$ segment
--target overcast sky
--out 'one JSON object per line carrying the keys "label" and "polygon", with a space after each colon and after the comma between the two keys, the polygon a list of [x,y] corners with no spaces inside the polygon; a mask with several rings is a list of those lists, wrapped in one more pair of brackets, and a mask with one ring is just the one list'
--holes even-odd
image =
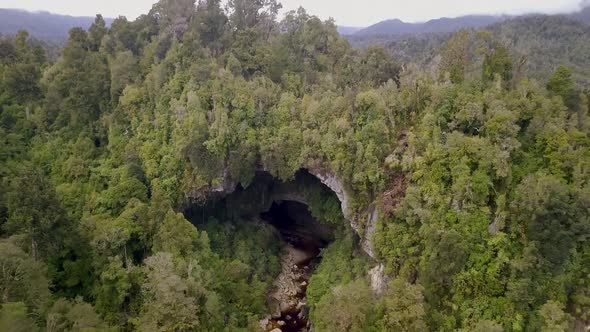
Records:
{"label": "overcast sky", "polygon": [[[398,18],[408,22],[417,22],[440,17],[454,17],[467,14],[518,14],[534,12],[548,13],[569,12],[578,9],[582,0],[364,0],[360,1],[348,0],[283,0],[284,11],[294,9],[302,6],[310,13],[325,19],[333,17],[338,25],[355,26],[366,26],[385,19]],[[148,12],[155,0],[0,0],[0,8],[20,8],[30,10],[43,10],[61,14],[66,14],[76,16],[93,16],[98,12],[107,17],[126,16],[131,19]]]}

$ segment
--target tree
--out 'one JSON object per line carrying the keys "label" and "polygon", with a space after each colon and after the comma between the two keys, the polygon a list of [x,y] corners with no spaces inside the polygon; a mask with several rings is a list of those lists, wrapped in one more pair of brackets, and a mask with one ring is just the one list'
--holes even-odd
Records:
{"label": "tree", "polygon": [[103,331],[108,332],[110,330],[95,311],[92,305],[84,302],[80,297],[72,301],[64,299],[58,299],[49,311],[47,318],[46,332],[70,331],[74,332],[91,331]]}
{"label": "tree", "polygon": [[441,77],[448,73],[452,83],[461,83],[464,81],[466,72],[470,64],[470,48],[469,50],[470,37],[469,32],[465,30],[461,30],[453,35],[453,36],[444,46],[442,52],[441,64],[440,65]]}
{"label": "tree", "polygon": [[364,53],[363,51],[361,60],[362,67],[361,72],[366,75],[366,80],[373,83],[375,87],[387,83],[390,79],[399,85],[401,68],[394,60],[390,54],[382,47],[374,46],[369,48]]}
{"label": "tree", "polygon": [[168,28],[171,33],[180,38],[187,30],[189,20],[195,12],[195,0],[161,0],[155,4],[154,4],[150,12],[150,15],[156,18],[162,27]]}
{"label": "tree", "polygon": [[158,231],[154,238],[153,251],[156,252],[167,252],[179,257],[187,257],[195,252],[196,247],[195,245],[199,238],[197,228],[187,221],[182,214],[169,210],[166,215],[163,222],[160,226]]}
{"label": "tree", "polygon": [[282,7],[276,0],[231,0],[227,3],[230,10],[230,21],[233,28],[238,31],[244,30],[249,28],[253,28],[257,26],[262,27],[263,24],[273,24],[277,14]]}
{"label": "tree", "polygon": [[108,30],[104,19],[101,14],[97,14],[94,23],[90,27],[88,31],[88,37],[90,45],[90,51],[99,51],[102,41]]}
{"label": "tree", "polygon": [[69,222],[57,199],[54,188],[38,170],[26,167],[10,181],[6,198],[6,204],[8,216],[3,228],[10,235],[20,234],[25,235],[30,244],[30,249],[33,259],[47,258],[56,252],[63,240],[64,232],[69,226]]}
{"label": "tree", "polygon": [[115,183],[102,193],[100,199],[99,203],[103,211],[108,212],[116,216],[120,214],[128,203],[134,198],[142,202],[147,201],[147,189],[144,183],[135,177],[123,176],[122,177],[119,182],[115,184]]}
{"label": "tree", "polygon": [[489,53],[485,55],[483,66],[483,80],[487,82],[493,81],[497,75],[505,82],[510,82],[512,78],[512,60],[509,53],[508,49],[502,45],[496,45],[496,47]]}
{"label": "tree", "polygon": [[481,320],[480,322],[479,320],[475,326],[474,332],[503,332],[504,330],[501,325],[494,321],[486,320]]}
{"label": "tree", "polygon": [[571,331],[573,318],[571,316],[563,311],[564,305],[556,301],[550,300],[542,306],[539,310],[539,314],[542,319],[543,323],[541,330],[543,332],[560,332]]}
{"label": "tree", "polygon": [[46,275],[47,267],[42,263],[33,259],[9,240],[0,240],[0,301],[3,307],[8,303],[16,303],[20,302],[25,306],[27,312],[33,312],[39,316],[46,308],[45,306],[50,299],[49,282]]}
{"label": "tree", "polygon": [[3,64],[10,64],[16,61],[17,59],[17,53],[16,48],[12,40],[5,38],[0,38],[0,63]]}
{"label": "tree", "polygon": [[143,288],[145,299],[142,307],[142,311],[138,321],[138,328],[147,331],[190,331],[198,329],[200,323],[198,315],[199,310],[196,299],[190,296],[189,283],[176,273],[173,261],[173,256],[169,253],[158,253],[153,256],[145,260],[145,266],[147,278]]}
{"label": "tree", "polygon": [[590,231],[590,226],[587,222],[589,217],[583,206],[584,199],[573,192],[555,177],[542,174],[534,174],[525,178],[516,190],[516,195],[513,205],[515,209],[515,216],[524,228],[525,233],[530,240],[536,241],[541,256],[552,266],[560,266],[566,262],[571,248],[575,246],[577,240],[585,237]]}
{"label": "tree", "polygon": [[425,321],[427,308],[423,297],[424,288],[419,285],[412,285],[401,279],[395,279],[390,282],[387,294],[382,298],[382,305],[384,309],[384,315],[381,322],[382,329],[393,331],[424,331],[428,329]]}
{"label": "tree", "polygon": [[25,304],[21,302],[15,303],[7,303],[3,304],[0,308],[0,330],[8,332],[32,332],[39,331],[38,327],[28,314]]}
{"label": "tree", "polygon": [[90,51],[90,44],[86,30],[75,28],[70,31],[70,36],[57,65],[53,67],[50,73],[45,76],[49,104],[48,111],[58,119],[61,125],[67,124],[73,127],[86,125],[96,120],[109,104],[110,76],[106,60],[101,54]]}
{"label": "tree", "polygon": [[579,102],[579,92],[576,90],[571,71],[565,66],[562,65],[557,68],[552,76],[549,80],[546,85],[547,89],[552,95],[561,97],[564,103],[569,109],[573,111],[577,109]]}
{"label": "tree", "polygon": [[107,320],[114,323],[120,322],[122,307],[129,294],[131,283],[128,271],[123,266],[122,260],[118,256],[109,259],[109,263],[105,267],[100,275],[100,283],[95,290],[96,298],[96,307],[99,312],[104,315]]}
{"label": "tree", "polygon": [[222,38],[226,30],[228,19],[221,6],[221,0],[210,0],[202,1],[198,1],[196,15],[193,23],[199,35],[199,38],[203,46],[211,48],[219,52],[223,44]]}
{"label": "tree", "polygon": [[110,78],[111,85],[110,89],[112,101],[115,105],[119,103],[119,98],[125,88],[128,84],[132,83],[138,72],[138,67],[137,60],[131,51],[116,52],[114,59],[111,61],[110,68],[111,73]]}
{"label": "tree", "polygon": [[17,64],[8,68],[4,72],[4,76],[1,83],[3,89],[7,96],[16,102],[16,103],[25,104],[38,99],[41,95],[41,91],[39,84],[40,73],[36,64]]}
{"label": "tree", "polygon": [[324,296],[317,305],[313,312],[312,317],[316,323],[313,328],[319,331],[360,331],[367,323],[367,319],[371,313],[372,292],[364,280],[357,280],[348,284],[335,287],[332,291]]}
{"label": "tree", "polygon": [[493,37],[489,31],[483,31],[478,33],[477,37],[480,43],[478,51],[484,55],[482,74],[482,78],[484,82],[491,82],[495,80],[497,75],[501,78],[504,83],[509,83],[512,79],[513,62],[509,51],[507,47]]}

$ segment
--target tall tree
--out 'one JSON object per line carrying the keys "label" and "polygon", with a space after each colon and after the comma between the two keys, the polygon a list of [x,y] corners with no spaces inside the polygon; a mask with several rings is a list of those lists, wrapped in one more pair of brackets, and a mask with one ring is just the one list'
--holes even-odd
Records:
{"label": "tall tree", "polygon": [[90,45],[90,49],[93,51],[98,51],[101,45],[102,40],[108,31],[104,18],[99,14],[97,14],[94,23],[90,27],[88,31],[89,36],[88,37]]}
{"label": "tall tree", "polygon": [[9,235],[18,234],[26,235],[33,258],[46,258],[54,254],[63,240],[64,232],[68,226],[69,222],[57,199],[54,188],[38,170],[25,168],[22,172],[11,180],[5,197],[8,217],[6,223],[2,226]]}
{"label": "tall tree", "polygon": [[469,45],[470,39],[469,32],[465,30],[462,30],[453,35],[453,36],[445,45],[442,50],[442,57],[440,66],[441,76],[448,73],[452,83],[461,83],[465,78],[466,72],[470,63],[470,54]]}
{"label": "tall tree", "polygon": [[552,93],[553,95],[561,97],[564,103],[569,109],[573,111],[577,109],[579,102],[579,93],[576,89],[575,84],[572,78],[572,73],[566,66],[560,65],[549,80],[546,86],[548,91]]}

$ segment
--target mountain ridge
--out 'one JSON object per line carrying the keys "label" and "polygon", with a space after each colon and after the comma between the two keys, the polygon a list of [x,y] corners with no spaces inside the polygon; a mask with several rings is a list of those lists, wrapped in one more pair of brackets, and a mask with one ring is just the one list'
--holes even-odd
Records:
{"label": "mountain ridge", "polygon": [[477,15],[468,15],[460,17],[452,18],[444,17],[430,20],[420,23],[408,23],[398,19],[391,19],[379,22],[356,32],[354,35],[359,36],[363,36],[385,34],[409,34],[422,33],[445,32],[451,32],[465,28],[478,28],[503,21],[511,17],[509,16]]}
{"label": "mountain ridge", "polygon": [[[20,30],[27,30],[31,36],[45,41],[54,42],[61,42],[66,40],[70,29],[77,27],[88,29],[95,19],[95,17],[85,16],[74,16],[51,13],[46,11],[29,11],[21,9],[12,9],[0,8],[0,34],[7,35],[14,35]],[[106,25],[110,25],[114,19],[109,18],[105,18]]]}
{"label": "mountain ridge", "polygon": [[[443,33],[454,32],[463,29],[475,28],[475,29],[503,22],[510,19],[529,16],[539,15],[541,14],[529,13],[531,14],[515,15],[465,15],[452,18],[448,17],[435,18],[424,22],[418,22],[414,23],[402,21],[398,18],[389,19],[381,21],[366,27],[354,30],[350,30],[346,27],[339,28],[339,32],[344,35],[353,36],[399,35],[430,33]],[[590,1],[586,1],[577,12],[566,14],[554,14],[548,16],[566,16],[590,25]]]}

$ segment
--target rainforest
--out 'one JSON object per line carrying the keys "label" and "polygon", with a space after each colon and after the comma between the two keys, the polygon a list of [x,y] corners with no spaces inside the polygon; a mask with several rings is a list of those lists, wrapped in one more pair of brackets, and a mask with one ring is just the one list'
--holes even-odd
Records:
{"label": "rainforest", "polygon": [[302,8],[279,16],[280,4],[274,0],[159,0],[149,12],[132,21],[120,16],[108,25],[100,14],[89,28],[71,28],[67,41],[55,48],[24,31],[0,37],[0,331],[371,331],[587,331],[590,325],[590,71],[590,25],[566,17],[538,16],[515,18],[484,28],[470,28],[451,33],[375,41],[341,37],[333,20],[322,20]]}

